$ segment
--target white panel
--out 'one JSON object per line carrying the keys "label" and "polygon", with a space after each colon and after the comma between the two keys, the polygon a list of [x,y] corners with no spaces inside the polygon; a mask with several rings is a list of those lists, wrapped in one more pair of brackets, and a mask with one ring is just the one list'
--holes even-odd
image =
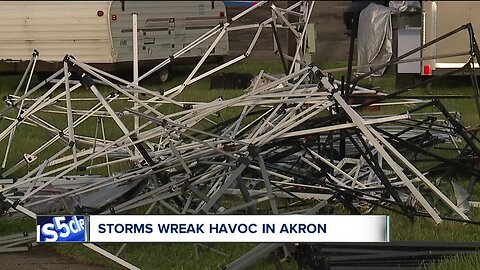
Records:
{"label": "white panel", "polygon": [[[411,28],[407,29],[398,29],[398,57],[416,48],[420,47],[421,37],[421,28]],[[421,70],[419,61],[415,62],[403,63],[398,65],[398,73],[420,73]],[[420,58],[420,51],[419,51],[405,58],[405,60],[409,59]]]}
{"label": "white panel", "polygon": [[273,243],[298,242],[389,242],[389,217],[378,215],[199,215],[194,217],[187,215],[91,215],[88,222],[89,226],[90,242],[269,242]]}
{"label": "white panel", "polygon": [[[34,49],[40,51],[39,60],[48,61],[61,61],[66,53],[81,61],[91,63],[113,63],[111,42],[108,25],[108,9],[111,1],[4,1],[0,1],[0,59],[29,60]],[[101,17],[96,15],[100,9],[105,14]]]}
{"label": "white panel", "polygon": [[[132,12],[136,12],[138,16],[139,40],[138,44],[139,48],[139,60],[149,60],[164,59],[169,57],[212,28],[222,22],[226,22],[226,11],[223,2],[219,1],[215,1],[213,10],[211,1],[129,1],[125,2],[125,11],[121,10],[122,6],[120,1],[114,1],[111,8],[111,16],[116,15],[116,20],[111,20],[112,37],[116,55],[116,61],[121,62],[128,61],[132,61],[132,40],[131,36],[132,22]],[[215,36],[188,52],[181,57],[197,57],[202,56],[215,37]],[[215,52],[211,55],[224,55],[228,53],[228,37],[226,33],[216,47]],[[225,17],[220,17],[221,11]]]}
{"label": "white panel", "polygon": [[[436,66],[436,68],[454,69],[457,69],[462,67],[466,64],[464,63],[437,63]],[[474,67],[478,69],[479,68],[479,64],[478,63],[474,63]]]}

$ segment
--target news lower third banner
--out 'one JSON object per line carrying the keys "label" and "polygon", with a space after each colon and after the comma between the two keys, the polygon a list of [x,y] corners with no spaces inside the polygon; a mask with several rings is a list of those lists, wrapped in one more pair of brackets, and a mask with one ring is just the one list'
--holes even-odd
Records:
{"label": "news lower third banner", "polygon": [[102,215],[78,216],[37,216],[37,242],[171,242],[313,242],[389,242],[389,217],[384,215],[194,215]]}

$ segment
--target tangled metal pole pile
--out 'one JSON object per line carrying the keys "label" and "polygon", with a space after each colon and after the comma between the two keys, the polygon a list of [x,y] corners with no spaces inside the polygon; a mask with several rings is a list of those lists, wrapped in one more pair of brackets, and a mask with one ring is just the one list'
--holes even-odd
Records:
{"label": "tangled metal pole pile", "polygon": [[[141,80],[168,64],[190,49],[207,40],[213,40],[208,50],[182,84],[160,93],[134,84],[80,61],[69,55],[63,59],[64,67],[34,87],[29,86],[39,52],[33,52],[31,62],[14,93],[5,97],[5,105],[0,111],[0,119],[8,124],[0,133],[0,139],[6,146],[0,183],[1,200],[0,213],[5,216],[21,213],[34,218],[39,214],[61,212],[80,214],[122,214],[138,208],[148,214],[163,211],[181,215],[221,214],[316,214],[329,212],[328,206],[340,204],[354,214],[368,214],[377,206],[401,213],[413,220],[415,216],[430,216],[437,224],[446,219],[472,223],[469,198],[480,172],[475,165],[480,152],[477,146],[477,128],[466,129],[460,122],[459,115],[450,111],[436,98],[403,98],[398,95],[408,90],[388,94],[352,84],[347,87],[316,66],[302,61],[306,28],[315,2],[300,1],[284,10],[271,4],[272,17],[260,23],[243,26],[233,26],[236,20],[268,2],[262,1],[214,28],[142,76]],[[280,54],[286,73],[277,77],[262,70],[255,79],[249,91],[233,99],[219,98],[209,102],[183,102],[177,97],[188,86],[249,56],[259,36],[265,27],[285,28],[297,37],[296,54],[291,56]],[[238,31],[248,28],[258,29],[245,53],[202,74],[197,74],[203,63],[226,31]],[[36,150],[20,154],[11,152],[12,144],[23,142],[18,130],[24,126],[50,135]],[[229,270],[244,268],[281,245],[275,244],[262,244],[227,266]],[[401,109],[407,103],[410,109],[400,113],[379,115],[362,115],[360,109],[368,107]],[[0,252],[33,241],[27,234],[8,236],[19,245],[4,245],[5,241],[0,238]],[[119,257],[122,249],[114,255],[93,244],[84,245],[129,268],[136,268]],[[467,190],[454,180],[459,173],[472,179]],[[73,92],[85,91],[89,98],[72,98]],[[227,120],[222,117],[227,109],[238,113]],[[135,116],[141,120],[138,128],[132,128]],[[290,22],[285,15],[294,15],[299,20]],[[443,188],[451,181],[451,188]],[[286,59],[293,63],[288,68]]]}

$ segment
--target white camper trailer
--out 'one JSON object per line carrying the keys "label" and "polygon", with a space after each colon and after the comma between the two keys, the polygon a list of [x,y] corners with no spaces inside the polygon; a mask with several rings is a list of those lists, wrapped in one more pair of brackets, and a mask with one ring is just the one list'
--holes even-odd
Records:
{"label": "white camper trailer", "polygon": [[[0,73],[18,73],[23,71],[34,49],[40,53],[36,70],[42,72],[49,72],[60,68],[63,57],[67,54],[74,56],[78,60],[111,71],[132,68],[132,13],[138,13],[138,48],[140,69],[146,70],[172,55],[218,24],[227,21],[224,1],[0,1]],[[213,37],[179,57],[173,64],[200,58],[214,39]],[[229,52],[228,36],[225,34],[215,48],[211,55],[218,60]]]}
{"label": "white camper trailer", "polygon": [[[450,32],[467,23],[471,23],[478,36],[480,28],[480,18],[477,16],[480,11],[480,2],[474,1],[421,1],[422,7],[421,12],[417,14],[407,15],[402,18],[403,22],[398,28],[398,55],[401,55],[430,42]],[[396,76],[396,80],[398,88],[412,85],[416,76],[420,75],[425,76],[440,75],[461,67],[467,63],[469,58],[470,42],[469,36],[467,30],[463,30],[404,59],[425,58],[425,60],[399,64]],[[457,75],[469,74],[468,73],[457,73]],[[475,68],[478,68],[478,63],[475,63]]]}

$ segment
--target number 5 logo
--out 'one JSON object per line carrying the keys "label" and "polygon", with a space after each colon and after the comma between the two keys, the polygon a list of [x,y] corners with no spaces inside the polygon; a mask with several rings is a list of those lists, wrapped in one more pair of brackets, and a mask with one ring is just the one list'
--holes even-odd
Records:
{"label": "number 5 logo", "polygon": [[70,235],[70,229],[66,223],[62,223],[62,221],[65,221],[65,217],[54,217],[54,223],[58,233],[59,230],[61,230],[60,234],[58,235],[62,238],[64,238]]}

